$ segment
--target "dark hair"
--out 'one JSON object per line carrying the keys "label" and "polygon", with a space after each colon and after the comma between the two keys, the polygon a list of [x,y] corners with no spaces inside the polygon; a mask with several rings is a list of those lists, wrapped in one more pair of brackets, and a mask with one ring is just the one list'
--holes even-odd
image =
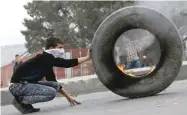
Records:
{"label": "dark hair", "polygon": [[15,57],[18,57],[19,55],[20,54],[16,54]]}
{"label": "dark hair", "polygon": [[46,41],[45,48],[48,49],[51,47],[56,47],[58,43],[59,44],[63,44],[63,43],[60,38],[55,37],[51,36],[53,37],[49,37]]}

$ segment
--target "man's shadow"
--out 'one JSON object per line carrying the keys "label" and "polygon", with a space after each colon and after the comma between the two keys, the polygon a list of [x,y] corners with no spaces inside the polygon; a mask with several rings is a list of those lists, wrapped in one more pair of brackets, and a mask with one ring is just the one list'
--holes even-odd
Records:
{"label": "man's shadow", "polygon": [[156,98],[154,97],[159,98],[160,98],[160,99],[164,97],[168,97],[167,96],[170,98],[175,97],[179,94],[176,92],[171,92],[167,93],[161,93],[151,96],[146,97],[132,98],[126,98],[114,100],[106,102],[105,104],[111,104],[122,103],[127,102],[128,104],[129,101],[133,101],[147,99]]}

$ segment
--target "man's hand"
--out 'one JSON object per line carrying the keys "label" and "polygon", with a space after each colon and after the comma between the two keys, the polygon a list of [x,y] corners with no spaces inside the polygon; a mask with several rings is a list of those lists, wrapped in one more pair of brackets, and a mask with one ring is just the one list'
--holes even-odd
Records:
{"label": "man's hand", "polygon": [[89,44],[88,47],[89,50],[92,50],[92,44]]}
{"label": "man's hand", "polygon": [[69,101],[71,106],[75,105],[76,104],[81,104],[81,103],[72,98],[69,98],[68,101]]}
{"label": "man's hand", "polygon": [[80,64],[84,62],[89,60],[90,58],[91,60],[91,44],[88,48],[88,51],[86,56],[84,57],[82,57],[78,58],[78,63]]}
{"label": "man's hand", "polygon": [[81,104],[81,103],[72,98],[66,91],[62,88],[60,91],[61,94],[66,97],[68,101],[69,101],[71,106],[77,104]]}
{"label": "man's hand", "polygon": [[88,49],[87,56],[88,60],[91,59],[91,49]]}
{"label": "man's hand", "polygon": [[88,46],[88,50],[86,58],[87,56],[89,60],[91,57],[92,44],[89,44]]}

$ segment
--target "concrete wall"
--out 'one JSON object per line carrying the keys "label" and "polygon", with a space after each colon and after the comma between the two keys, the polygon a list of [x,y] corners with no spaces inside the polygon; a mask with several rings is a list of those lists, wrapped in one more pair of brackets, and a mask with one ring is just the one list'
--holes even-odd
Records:
{"label": "concrete wall", "polygon": [[[97,92],[101,92],[109,90],[100,82],[96,75],[92,75],[90,76],[86,76],[74,78],[66,79],[62,80],[58,80],[61,85],[73,96],[77,96],[77,95],[90,93]],[[12,98],[13,98],[11,94],[9,93],[8,88],[2,88],[1,91],[1,105],[7,105],[11,103]],[[177,80],[182,80],[187,79],[187,61],[185,62],[184,62],[178,75],[176,79]],[[60,96],[59,93],[58,96]]]}

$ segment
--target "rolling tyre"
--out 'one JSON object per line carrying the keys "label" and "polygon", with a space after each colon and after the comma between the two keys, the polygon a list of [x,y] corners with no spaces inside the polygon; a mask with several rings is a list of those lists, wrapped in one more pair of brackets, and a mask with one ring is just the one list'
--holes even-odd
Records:
{"label": "rolling tyre", "polygon": [[[134,98],[137,97],[142,97],[154,95],[162,91],[168,87],[174,80],[179,72],[182,62],[182,58],[183,50],[181,41],[181,37],[175,25],[169,20],[164,16],[155,10],[144,7],[138,6],[132,6],[130,7],[122,8],[108,16],[100,25],[97,30],[94,36],[92,43],[92,57],[93,65],[95,69],[97,75],[100,80],[108,89],[117,94],[124,97]],[[147,76],[142,78],[134,78],[127,75],[120,71],[116,65],[113,56],[113,52],[114,46],[116,42],[120,35],[127,31],[131,29],[136,29],[138,28],[143,29],[148,31],[154,35],[158,41],[160,45],[161,50],[161,54],[160,59],[156,68],[156,69]]]}

